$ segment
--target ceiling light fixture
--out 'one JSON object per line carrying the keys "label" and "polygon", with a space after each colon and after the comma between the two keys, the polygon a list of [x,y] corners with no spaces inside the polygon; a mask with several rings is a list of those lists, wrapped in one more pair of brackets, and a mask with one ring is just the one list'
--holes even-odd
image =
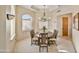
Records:
{"label": "ceiling light fixture", "polygon": [[44,22],[49,20],[49,19],[46,15],[46,5],[43,5],[44,7],[43,17],[40,19]]}

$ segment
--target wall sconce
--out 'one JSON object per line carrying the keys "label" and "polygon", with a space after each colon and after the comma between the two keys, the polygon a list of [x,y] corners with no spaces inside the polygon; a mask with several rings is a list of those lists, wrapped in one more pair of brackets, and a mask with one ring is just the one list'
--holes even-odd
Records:
{"label": "wall sconce", "polygon": [[7,14],[7,18],[8,20],[12,20],[15,16],[10,14]]}

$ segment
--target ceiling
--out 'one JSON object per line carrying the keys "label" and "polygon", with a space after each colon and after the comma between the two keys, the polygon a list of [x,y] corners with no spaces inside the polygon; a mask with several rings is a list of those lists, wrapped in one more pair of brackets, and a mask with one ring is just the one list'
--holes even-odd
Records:
{"label": "ceiling", "polygon": [[51,12],[55,10],[60,6],[56,5],[45,5],[45,6],[44,8],[44,5],[22,5],[22,7],[23,7],[33,10],[31,11],[39,12],[43,12],[45,8],[45,10],[47,12]]}
{"label": "ceiling", "polygon": [[[70,13],[71,12],[75,10],[79,10],[79,5],[45,5],[45,7],[44,7],[44,5],[20,5],[20,6],[28,9],[32,11],[33,11],[38,13],[43,13],[44,12],[44,8],[45,8],[45,11],[49,13],[59,13],[59,14],[63,12],[65,13],[66,12]],[[69,11],[69,12],[68,12]]]}

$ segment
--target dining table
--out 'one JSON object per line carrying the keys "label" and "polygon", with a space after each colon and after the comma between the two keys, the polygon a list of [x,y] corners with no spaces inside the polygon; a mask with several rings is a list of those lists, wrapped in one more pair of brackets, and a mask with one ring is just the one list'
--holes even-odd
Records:
{"label": "dining table", "polygon": [[37,37],[39,37],[39,34],[42,33],[48,33],[48,37],[52,38],[51,37],[53,36],[53,32],[36,32],[35,35]]}
{"label": "dining table", "polygon": [[[35,37],[37,37],[38,39],[38,46],[39,44],[39,40],[40,42],[39,38],[41,38],[43,38],[39,36],[40,34],[41,33],[47,33],[48,35],[48,41],[51,39],[53,35],[53,32],[37,32],[35,33]],[[48,43],[48,45],[50,45],[49,42]]]}

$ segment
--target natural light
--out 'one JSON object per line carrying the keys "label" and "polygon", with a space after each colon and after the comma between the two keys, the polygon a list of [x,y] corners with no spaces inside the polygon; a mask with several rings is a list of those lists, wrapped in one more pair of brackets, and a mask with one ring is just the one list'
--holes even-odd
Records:
{"label": "natural light", "polygon": [[26,14],[22,16],[22,30],[24,31],[28,31],[32,29],[32,17],[30,15]]}

